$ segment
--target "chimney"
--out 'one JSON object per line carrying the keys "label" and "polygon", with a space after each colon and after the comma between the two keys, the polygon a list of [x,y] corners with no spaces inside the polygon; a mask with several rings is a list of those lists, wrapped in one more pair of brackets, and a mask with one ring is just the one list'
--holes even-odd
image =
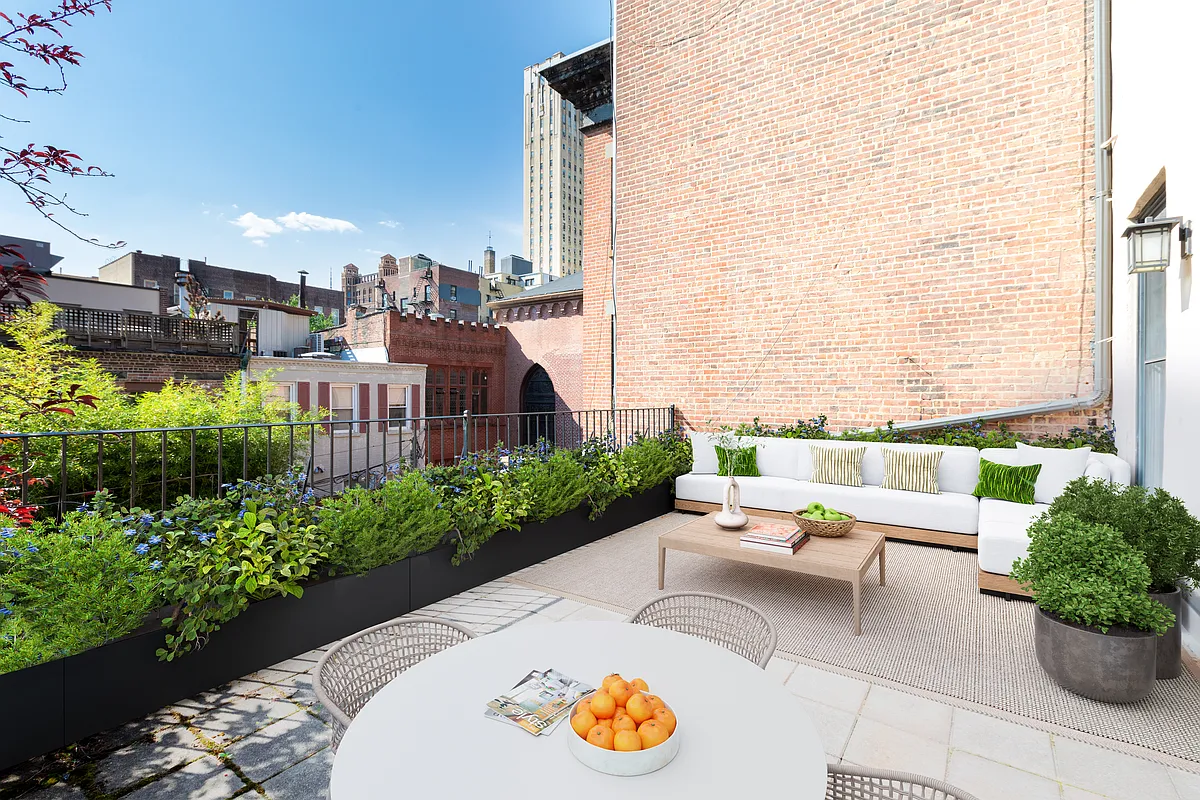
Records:
{"label": "chimney", "polygon": [[308,273],[303,270],[299,270],[299,291],[298,296],[299,306],[302,308],[307,308],[306,297],[306,277]]}

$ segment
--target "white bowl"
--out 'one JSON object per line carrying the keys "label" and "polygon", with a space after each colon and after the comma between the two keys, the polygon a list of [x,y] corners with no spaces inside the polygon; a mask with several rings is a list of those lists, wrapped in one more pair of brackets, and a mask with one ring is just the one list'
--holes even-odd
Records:
{"label": "white bowl", "polygon": [[646,750],[627,752],[607,750],[590,743],[577,734],[566,720],[562,727],[566,729],[569,750],[584,765],[598,772],[616,776],[635,776],[647,774],[659,770],[671,762],[679,752],[680,734],[679,728],[662,744]]}

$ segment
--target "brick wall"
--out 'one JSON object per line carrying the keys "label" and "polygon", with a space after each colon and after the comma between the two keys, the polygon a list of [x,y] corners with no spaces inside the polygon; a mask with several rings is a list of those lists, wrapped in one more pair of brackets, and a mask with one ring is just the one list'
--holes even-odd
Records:
{"label": "brick wall", "polygon": [[505,408],[511,411],[522,411],[522,389],[531,369],[538,364],[546,371],[554,386],[557,411],[579,411],[594,408],[584,404],[585,396],[582,359],[583,327],[582,299],[578,297],[516,306],[497,312],[497,321],[502,324],[507,338],[506,357]]}
{"label": "brick wall", "polygon": [[612,165],[607,150],[612,140],[611,123],[584,130],[584,161],[583,246],[584,298],[582,359],[585,381],[583,401],[588,409],[610,408],[610,320],[605,309],[605,301],[611,297],[611,187]]}
{"label": "brick wall", "polygon": [[[1091,393],[1093,305],[1091,4],[1074,0],[1019,4],[998,0],[829,3],[747,3],[722,16],[713,0],[617,1],[618,406],[678,404],[692,423],[744,420],[786,421],[827,412],[834,428],[968,413]],[[598,151],[603,140],[596,134],[585,142],[585,370],[590,391],[605,391],[608,340],[600,289],[606,282]],[[1064,426],[1081,415],[1045,422]]]}
{"label": "brick wall", "polygon": [[93,358],[130,390],[152,390],[172,377],[177,381],[187,380],[212,389],[222,385],[227,375],[235,373],[240,369],[240,359],[236,356],[203,356],[161,353],[142,353],[100,351],[86,353],[89,358]]}

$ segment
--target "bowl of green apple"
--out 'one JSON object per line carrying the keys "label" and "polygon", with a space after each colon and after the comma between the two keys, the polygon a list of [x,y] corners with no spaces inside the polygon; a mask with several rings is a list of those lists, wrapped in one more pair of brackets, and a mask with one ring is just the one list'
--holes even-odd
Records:
{"label": "bowl of green apple", "polygon": [[830,538],[834,538],[844,536],[852,530],[857,520],[854,515],[845,513],[826,506],[819,502],[813,501],[805,508],[792,511],[793,519],[801,530],[809,535]]}

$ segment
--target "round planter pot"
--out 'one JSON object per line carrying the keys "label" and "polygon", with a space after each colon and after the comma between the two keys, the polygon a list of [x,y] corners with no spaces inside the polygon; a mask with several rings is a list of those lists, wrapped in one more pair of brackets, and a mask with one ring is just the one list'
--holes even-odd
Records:
{"label": "round planter pot", "polygon": [[1103,702],[1128,703],[1144,699],[1153,689],[1155,684],[1157,636],[1152,633],[1125,630],[1118,634],[1107,634],[1059,621],[1037,607],[1034,619],[1036,656],[1040,665],[1059,685],[1077,694]]}
{"label": "round planter pot", "polygon": [[1182,648],[1180,622],[1182,614],[1183,598],[1182,593],[1177,587],[1174,591],[1167,593],[1151,593],[1150,597],[1170,609],[1175,614],[1175,623],[1157,641],[1156,679],[1173,679],[1179,677],[1182,672],[1181,652]]}

